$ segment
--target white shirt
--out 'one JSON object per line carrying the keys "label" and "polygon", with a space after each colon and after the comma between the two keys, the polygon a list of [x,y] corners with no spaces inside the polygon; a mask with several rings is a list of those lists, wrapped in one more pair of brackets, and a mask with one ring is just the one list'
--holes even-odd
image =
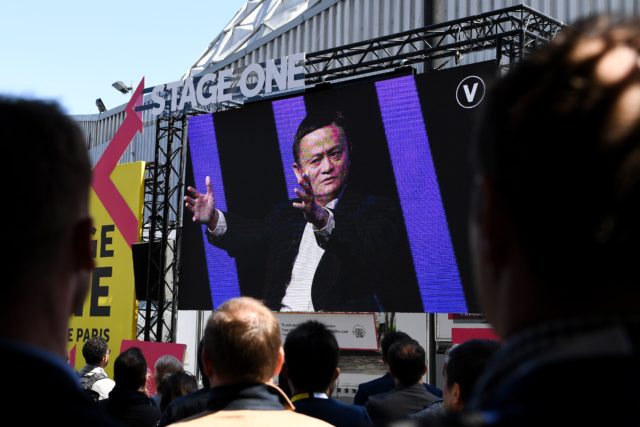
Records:
{"label": "white shirt", "polygon": [[[320,229],[316,229],[311,223],[307,222],[301,240],[297,256],[294,262],[290,281],[287,285],[285,295],[282,301],[282,306],[281,311],[304,311],[302,312],[314,311],[311,294],[311,289],[316,270],[325,251],[317,243],[316,236],[326,239],[330,236],[335,226],[335,221],[334,216],[331,210],[337,205],[339,199],[335,199],[327,204],[325,208],[329,214],[329,218],[324,228]],[[218,210],[219,218],[217,224],[214,230],[208,230],[214,238],[222,236],[227,230],[226,220],[222,212]]]}

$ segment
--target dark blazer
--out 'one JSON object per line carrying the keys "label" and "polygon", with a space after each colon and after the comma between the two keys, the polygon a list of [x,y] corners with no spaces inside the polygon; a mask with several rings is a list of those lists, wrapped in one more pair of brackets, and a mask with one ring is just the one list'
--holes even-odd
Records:
{"label": "dark blazer", "polygon": [[120,390],[117,383],[109,395],[109,398],[98,402],[98,406],[107,412],[115,419],[126,426],[137,427],[155,427],[160,418],[161,414],[160,410],[152,399],[143,393],[138,391]]}
{"label": "dark blazer", "polygon": [[365,408],[353,405],[348,405],[333,399],[310,398],[296,400],[294,403],[296,412],[323,420],[337,427],[367,427],[372,425],[371,420]]}
{"label": "dark blazer", "polygon": [[409,415],[419,411],[431,404],[441,399],[426,391],[422,384],[415,384],[411,386],[399,386],[392,391],[380,394],[374,396],[370,396],[365,406],[375,426],[381,425],[385,425],[390,422],[404,418]]}
{"label": "dark blazer", "polygon": [[[354,405],[364,405],[370,396],[387,392],[393,390],[395,387],[395,382],[388,372],[384,376],[359,385],[358,389],[354,397]],[[442,391],[438,388],[429,384],[425,383],[424,384],[425,389],[432,394],[442,399]]]}
{"label": "dark blazer", "polygon": [[[0,342],[0,365],[5,367],[2,376],[5,392],[0,400],[0,411],[7,417],[12,413],[19,425],[39,425],[90,426],[112,426],[117,425],[109,416],[99,411],[94,402],[90,401],[80,388],[78,379],[74,375],[73,371],[65,372],[64,368],[55,364],[44,358],[32,353],[28,350],[24,351],[12,343]],[[46,391],[46,398],[33,399],[34,390]],[[60,360],[61,365],[65,362]]]}
{"label": "dark blazer", "polygon": [[[316,270],[312,285],[312,300],[316,311],[388,311],[421,312],[423,308],[411,259],[402,217],[397,208],[388,200],[378,197],[357,195],[347,189],[334,209],[335,227],[327,240],[318,239],[318,243],[325,251]],[[211,243],[227,251],[231,256],[238,257],[254,254],[258,251],[267,251],[265,283],[263,297],[270,309],[279,310],[289,282],[306,223],[302,213],[291,206],[292,200],[275,207],[264,221],[247,220],[225,213],[227,232],[218,239],[210,239]]]}

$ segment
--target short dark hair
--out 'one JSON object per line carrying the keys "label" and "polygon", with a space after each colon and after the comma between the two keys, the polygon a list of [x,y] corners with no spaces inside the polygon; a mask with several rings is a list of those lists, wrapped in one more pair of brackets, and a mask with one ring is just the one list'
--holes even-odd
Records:
{"label": "short dark hair", "polygon": [[296,133],[292,149],[295,162],[298,164],[300,163],[300,142],[306,135],[324,127],[334,124],[342,130],[342,137],[346,142],[347,150],[351,152],[351,142],[348,133],[345,119],[341,111],[328,110],[324,109],[319,109],[309,113],[307,115],[302,121],[299,126]]}
{"label": "short dark hair", "polygon": [[323,324],[317,321],[310,320],[299,325],[287,335],[284,346],[288,377],[293,385],[298,390],[308,392],[324,392],[330,385],[339,361],[339,349],[337,341],[333,333]]}
{"label": "short dark hair", "polygon": [[447,387],[451,387],[454,383],[458,383],[460,387],[460,398],[462,402],[466,402],[479,378],[484,371],[487,364],[494,354],[500,349],[501,345],[498,341],[488,340],[474,339],[452,347],[447,353],[444,368],[446,376]]}
{"label": "short dark hair", "polygon": [[118,389],[132,391],[137,390],[146,384],[147,364],[141,349],[137,347],[132,347],[119,354],[114,363],[114,380]]}
{"label": "short dark hair", "polygon": [[204,335],[204,344],[207,355],[216,374],[234,383],[251,382],[264,382],[273,376],[276,367],[281,346],[281,339],[279,322],[271,311],[259,301],[249,297],[242,297],[229,300],[212,313],[208,320]]}
{"label": "short dark hair", "polygon": [[418,383],[426,371],[425,358],[425,351],[419,343],[412,339],[405,339],[394,342],[390,347],[387,355],[390,373],[403,385],[412,385]]}
{"label": "short dark hair", "polygon": [[[28,161],[28,172],[19,176],[20,188],[38,193],[37,205],[26,204],[22,209],[25,214],[12,216],[12,227],[5,227],[5,238],[12,243],[12,248],[5,256],[5,262],[12,267],[5,272],[10,276],[5,279],[3,305],[13,300],[12,293],[31,292],[21,284],[37,281],[43,273],[42,269],[56,264],[59,245],[65,241],[64,235],[71,231],[83,210],[87,209],[91,176],[91,168],[87,148],[81,131],[73,119],[63,113],[56,103],[0,97],[0,127],[2,131],[3,150],[7,159]],[[39,216],[38,220],[34,221],[34,215]]]}
{"label": "short dark hair", "polygon": [[640,80],[637,58],[617,80],[611,81],[599,74],[598,64],[615,50],[640,53],[640,21],[599,17],[576,23],[557,35],[550,44],[527,57],[494,86],[487,99],[479,133],[476,169],[480,175],[490,178],[514,225],[515,235],[521,243],[533,274],[555,292],[570,294],[577,290],[582,294],[598,292],[604,286],[613,286],[619,289],[636,289],[640,279],[640,270],[637,265],[640,255],[640,105],[635,94]]}
{"label": "short dark hair", "polygon": [[82,353],[85,360],[87,364],[93,365],[97,366],[109,350],[107,341],[101,337],[93,337],[84,343],[82,349]]}
{"label": "short dark hair", "polygon": [[386,334],[382,341],[381,345],[382,355],[383,361],[387,362],[388,361],[387,357],[388,351],[392,344],[399,340],[406,339],[412,339],[407,333],[399,331],[393,331]]}

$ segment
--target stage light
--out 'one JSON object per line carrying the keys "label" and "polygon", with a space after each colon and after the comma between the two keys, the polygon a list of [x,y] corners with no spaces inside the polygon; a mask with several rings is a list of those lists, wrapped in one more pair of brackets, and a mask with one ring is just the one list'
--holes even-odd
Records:
{"label": "stage light", "polygon": [[95,102],[98,109],[100,113],[107,111],[107,110],[101,98],[97,98]]}
{"label": "stage light", "polygon": [[121,81],[117,81],[111,85],[117,90],[124,94],[126,94],[133,89],[132,88],[132,87],[127,86]]}

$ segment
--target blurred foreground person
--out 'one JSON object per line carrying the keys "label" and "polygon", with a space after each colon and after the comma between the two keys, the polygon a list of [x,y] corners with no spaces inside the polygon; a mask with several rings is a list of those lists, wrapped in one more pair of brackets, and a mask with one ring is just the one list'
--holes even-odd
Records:
{"label": "blurred foreground person", "polygon": [[[94,263],[91,249],[92,223],[88,210],[91,169],[87,150],[80,130],[71,118],[67,117],[55,104],[34,101],[0,98],[0,116],[1,140],[6,158],[13,162],[24,162],[24,168],[19,176],[5,176],[4,182],[16,181],[25,196],[15,198],[10,226],[3,228],[3,236],[8,245],[4,255],[5,268],[0,305],[0,364],[4,367],[3,382],[11,393],[4,393],[0,406],[3,414],[17,414],[21,425],[45,425],[61,422],[66,426],[109,425],[107,417],[99,414],[95,406],[80,388],[78,375],[66,364],[68,326],[69,316],[81,309],[89,288],[89,279]],[[47,390],[46,398],[34,402],[30,397],[35,389]]]}
{"label": "blurred foreground person", "polygon": [[[507,341],[480,381],[467,407],[473,414],[466,421],[475,425],[638,425],[637,405],[640,401],[640,266],[640,23],[602,17],[579,23],[557,35],[550,45],[533,53],[497,83],[487,103],[479,137],[471,227],[471,244],[480,303],[500,336]],[[594,375],[602,375],[612,393],[594,393]]]}

